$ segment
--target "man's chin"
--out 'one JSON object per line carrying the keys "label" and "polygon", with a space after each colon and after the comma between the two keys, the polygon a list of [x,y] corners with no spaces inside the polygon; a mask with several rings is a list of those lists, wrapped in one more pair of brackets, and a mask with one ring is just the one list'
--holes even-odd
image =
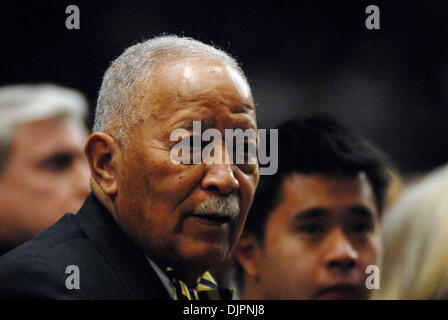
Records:
{"label": "man's chin", "polygon": [[216,244],[199,243],[193,246],[189,245],[188,247],[180,249],[180,254],[181,258],[185,263],[189,265],[196,266],[200,269],[202,267],[207,270],[223,262],[228,255],[228,251],[223,249],[223,247]]}

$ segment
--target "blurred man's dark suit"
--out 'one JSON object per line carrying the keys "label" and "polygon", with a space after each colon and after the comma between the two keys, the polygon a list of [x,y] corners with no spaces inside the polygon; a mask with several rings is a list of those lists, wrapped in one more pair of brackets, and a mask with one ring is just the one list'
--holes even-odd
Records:
{"label": "blurred man's dark suit", "polygon": [[[35,238],[11,251],[0,258],[0,299],[159,299],[170,299],[169,295],[159,278],[141,250],[135,246],[119,227],[105,207],[91,194],[77,215],[67,214],[56,223]],[[66,273],[66,267],[73,264],[79,268],[80,289],[67,289],[66,280],[72,273]]]}

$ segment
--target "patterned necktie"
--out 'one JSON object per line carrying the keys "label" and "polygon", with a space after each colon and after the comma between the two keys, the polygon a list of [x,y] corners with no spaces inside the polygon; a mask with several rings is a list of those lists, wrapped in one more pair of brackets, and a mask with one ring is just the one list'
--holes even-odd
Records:
{"label": "patterned necktie", "polygon": [[198,280],[195,288],[189,288],[183,281],[176,279],[174,270],[169,267],[166,270],[166,274],[171,281],[174,287],[173,298],[175,300],[231,300],[233,293],[233,289],[223,288],[219,288],[216,282],[212,276],[208,271],[203,274]]}

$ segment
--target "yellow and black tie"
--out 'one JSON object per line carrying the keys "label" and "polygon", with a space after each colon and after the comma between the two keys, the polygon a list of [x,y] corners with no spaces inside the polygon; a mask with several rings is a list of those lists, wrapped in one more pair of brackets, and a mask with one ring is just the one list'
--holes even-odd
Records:
{"label": "yellow and black tie", "polygon": [[232,289],[224,288],[219,288],[216,282],[212,276],[208,271],[203,274],[198,280],[195,288],[189,288],[183,281],[176,279],[175,273],[172,268],[168,267],[166,270],[166,274],[171,281],[174,287],[173,298],[175,300],[232,300],[233,291]]}

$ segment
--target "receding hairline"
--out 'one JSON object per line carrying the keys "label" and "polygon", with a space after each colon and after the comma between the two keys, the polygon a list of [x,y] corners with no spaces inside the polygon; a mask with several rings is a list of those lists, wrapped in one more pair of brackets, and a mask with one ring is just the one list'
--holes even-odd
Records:
{"label": "receding hairline", "polygon": [[[197,57],[186,57],[184,58],[175,58],[167,60],[152,67],[146,78],[142,79],[138,82],[138,87],[141,89],[151,90],[152,89],[159,89],[158,85],[154,85],[154,81],[158,81],[164,79],[160,76],[166,69],[170,68],[174,68],[179,65],[184,64],[185,69],[189,63],[194,63],[198,61],[205,63],[210,63],[210,67],[216,66],[220,66],[224,67],[225,72],[229,73],[228,68],[230,68],[237,71],[243,81],[245,82],[249,89],[250,95],[251,100],[252,96],[250,89],[250,87],[245,76],[234,66],[227,63],[218,59],[211,58]],[[228,76],[231,77],[230,73]]]}
{"label": "receding hairline", "polygon": [[[132,87],[133,92],[129,93],[130,99],[130,108],[136,109],[144,105],[149,106],[157,96],[157,94],[161,88],[160,85],[167,79],[162,75],[165,70],[176,65],[183,64],[194,63],[198,61],[211,64],[210,65],[222,66],[228,73],[227,67],[236,71],[247,86],[249,90],[249,98],[252,104],[254,103],[250,86],[242,70],[234,65],[215,57],[191,56],[193,57],[172,57],[150,66],[147,66],[143,72],[144,76],[136,79],[137,80],[133,88]],[[116,115],[105,128],[106,128],[105,132],[111,133],[114,131],[115,123],[120,121],[119,119],[115,119],[120,115]],[[136,121],[128,124],[130,129]],[[136,119],[142,119],[140,112]]]}
{"label": "receding hairline", "polygon": [[136,44],[128,48],[118,57],[113,61],[105,73],[99,94],[95,116],[94,131],[113,131],[117,137],[127,139],[127,130],[137,117],[128,109],[130,105],[134,106],[145,97],[153,79],[153,75],[165,64],[174,61],[197,59],[214,60],[234,68],[248,86],[248,82],[237,60],[228,53],[216,47],[188,37],[181,37],[174,35],[162,35]]}

